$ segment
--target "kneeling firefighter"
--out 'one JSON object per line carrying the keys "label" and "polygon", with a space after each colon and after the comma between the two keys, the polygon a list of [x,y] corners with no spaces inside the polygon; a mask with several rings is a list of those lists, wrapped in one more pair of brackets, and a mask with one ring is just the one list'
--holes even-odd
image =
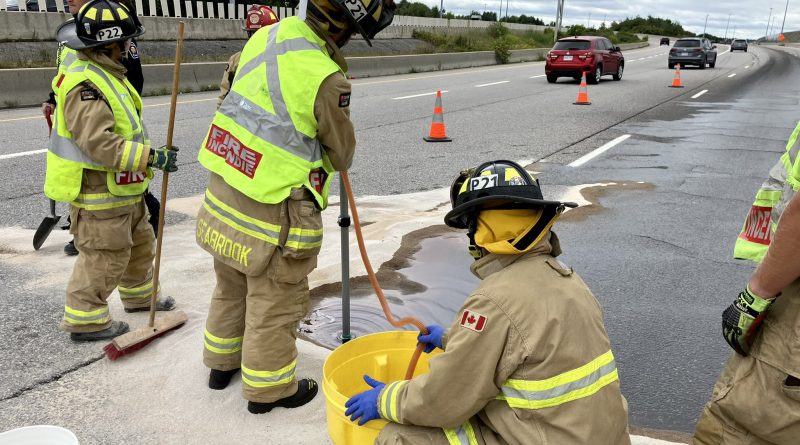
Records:
{"label": "kneeling firefighter", "polygon": [[291,17],[257,31],[245,44],[231,89],[218,110],[199,152],[199,161],[211,174],[197,221],[197,243],[213,256],[217,282],[212,297],[204,337],[204,362],[210,369],[209,388],[225,389],[236,372],[241,368],[243,393],[251,413],[265,413],[276,407],[293,408],[306,404],[316,396],[319,387],[312,378],[296,379],[297,351],[295,343],[297,324],[309,309],[308,275],[316,266],[322,239],[321,211],[326,207],[332,173],[350,167],[355,148],[355,135],[349,112],[351,86],[345,76],[347,65],[339,49],[357,31],[368,40],[391,23],[395,6],[391,0],[308,0],[306,18]]}
{"label": "kneeling firefighter", "polygon": [[549,229],[565,208],[577,204],[544,200],[537,180],[516,163],[501,160],[487,163],[461,173],[451,186],[452,210],[444,217],[447,226],[468,230],[470,252],[476,260],[470,270],[483,282],[466,300],[448,330],[436,325],[428,326],[429,334],[419,336],[419,341],[426,344],[426,353],[440,347],[445,352],[429,359],[430,372],[408,380],[381,383],[365,375],[364,380],[374,388],[356,395],[346,402],[346,414],[361,424],[378,417],[390,421],[377,438],[379,444],[515,444],[630,445],[627,429],[627,405],[621,394],[616,364],[604,326],[601,307],[579,275],[554,258],[561,253],[558,237]]}
{"label": "kneeling firefighter", "polygon": [[[117,286],[126,312],[148,311],[153,291],[152,279],[155,240],[142,197],[153,175],[150,166],[170,172],[177,170],[175,149],[152,147],[141,116],[142,104],[139,94],[125,77],[122,60],[131,39],[144,33],[144,29],[126,6],[111,0],[92,0],[81,8],[74,20],[64,24],[57,30],[57,39],[68,47],[77,51],[77,57],[60,81],[54,116],[54,127],[47,157],[45,193],[52,200],[70,203],[71,231],[80,252],[67,288],[64,318],[60,326],[76,341],[107,340],[128,331],[128,324],[111,320],[106,299]],[[157,310],[171,310],[176,305],[172,297],[158,298]]]}

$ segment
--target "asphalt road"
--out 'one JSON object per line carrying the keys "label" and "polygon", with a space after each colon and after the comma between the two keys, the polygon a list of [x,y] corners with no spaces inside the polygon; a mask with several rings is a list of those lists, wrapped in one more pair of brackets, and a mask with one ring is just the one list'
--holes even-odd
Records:
{"label": "asphalt road", "polygon": [[[358,152],[350,173],[357,196],[400,194],[448,186],[458,170],[491,158],[534,161],[546,195],[548,186],[615,182],[592,199],[598,204],[559,223],[565,260],[582,275],[605,308],[606,324],[618,358],[623,388],[629,403],[633,425],[690,432],[729,350],[719,335],[720,313],[745,283],[752,266],[730,260],[731,247],[755,191],[778,156],[797,119],[799,61],[795,50],[752,47],[749,53],[730,53],[722,46],[716,69],[683,69],[684,90],[667,88],[675,72],[666,68],[666,46],[625,52],[626,68],[622,82],[605,79],[598,86],[589,86],[590,107],[572,106],[579,84],[562,79],[555,86],[546,82],[542,63],[354,80],[351,110],[358,137]],[[98,358],[95,348],[72,345],[55,327],[62,312],[63,283],[31,285],[37,279],[25,267],[10,267],[0,259],[0,335],[4,338],[0,368],[0,402],[14,397]],[[36,109],[0,111],[0,251],[3,255],[2,232],[12,226],[35,228],[47,210],[42,192],[44,153],[23,154],[46,147],[46,128]],[[201,194],[207,177],[195,159],[215,107],[212,93],[181,95],[174,143],[181,147],[180,171],[171,176],[170,196],[180,197]],[[429,144],[422,141],[430,125],[435,89],[444,90],[445,121],[452,144]],[[145,120],[155,142],[165,140],[168,98],[146,98]],[[610,141],[630,134],[629,138],[577,168],[568,165]]]}

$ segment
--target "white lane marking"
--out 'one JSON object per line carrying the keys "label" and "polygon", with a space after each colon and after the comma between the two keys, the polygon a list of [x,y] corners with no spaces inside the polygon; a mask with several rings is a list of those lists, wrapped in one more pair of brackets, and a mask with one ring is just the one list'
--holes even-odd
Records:
{"label": "white lane marking", "polygon": [[[43,115],[39,115],[20,117],[18,118],[0,119],[0,123],[12,122],[16,121],[36,119],[44,119]],[[202,99],[182,101],[178,101],[177,104],[185,104],[217,100],[217,97]],[[171,104],[168,102],[164,103],[159,103],[153,104],[143,105],[143,108],[149,108],[167,106]]]}
{"label": "white lane marking", "polygon": [[547,75],[537,75],[535,76],[531,76],[530,79],[545,77]]}
{"label": "white lane marking", "polygon": [[[427,93],[423,93],[419,94],[392,98],[392,100],[400,100],[404,99],[420,97],[432,95],[436,95],[438,93],[434,92],[431,92]],[[446,93],[449,91],[445,90],[442,90],[441,93]]]}
{"label": "white lane marking", "polygon": [[731,78],[737,75],[737,73],[732,73],[732,74],[727,77],[730,78]]}
{"label": "white lane marking", "polygon": [[750,65],[748,65],[744,67],[746,68],[744,69],[749,69],[750,67]]}
{"label": "white lane marking", "polygon": [[723,55],[730,52],[730,48],[724,52],[718,55]]}
{"label": "white lane marking", "polygon": [[619,137],[609,142],[589,153],[567,165],[570,167],[578,167],[584,164],[592,159],[596,157],[620,143],[626,140],[632,135],[628,134]]}
{"label": "white lane marking", "polygon": [[39,150],[34,150],[25,152],[21,152],[8,154],[0,155],[0,160],[8,159],[18,157],[31,155],[43,153],[47,152],[47,149],[41,149]]}
{"label": "white lane marking", "polygon": [[705,89],[707,90],[702,90],[702,91],[696,94],[691,97],[693,99],[695,99],[701,96],[709,91],[709,90]]}
{"label": "white lane marking", "polygon": [[478,88],[495,85],[507,83],[511,82],[507,80],[505,81],[501,81],[483,84],[473,86],[477,88]]}

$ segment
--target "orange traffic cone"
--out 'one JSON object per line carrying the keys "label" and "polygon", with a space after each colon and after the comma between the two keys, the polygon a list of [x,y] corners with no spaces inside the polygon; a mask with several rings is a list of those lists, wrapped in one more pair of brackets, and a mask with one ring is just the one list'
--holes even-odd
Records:
{"label": "orange traffic cone", "polygon": [[586,79],[586,72],[583,72],[582,79],[580,85],[579,90],[576,101],[573,103],[576,105],[592,105],[588,98],[588,89]]}
{"label": "orange traffic cone", "polygon": [[428,142],[450,142],[453,140],[446,136],[445,125],[443,119],[443,113],[441,91],[437,90],[433,117],[429,133],[429,136],[422,138]]}
{"label": "orange traffic cone", "polygon": [[672,85],[669,86],[672,88],[683,88],[683,86],[681,83],[680,68],[680,64],[676,64],[676,67],[675,76],[673,80]]}

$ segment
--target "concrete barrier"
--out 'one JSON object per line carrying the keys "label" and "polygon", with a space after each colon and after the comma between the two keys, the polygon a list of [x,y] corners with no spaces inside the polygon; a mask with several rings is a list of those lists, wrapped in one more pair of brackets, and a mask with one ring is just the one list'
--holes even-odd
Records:
{"label": "concrete barrier", "polygon": [[[347,58],[350,77],[359,78],[485,66],[497,64],[493,50],[479,52],[449,53],[436,54]],[[6,108],[37,105],[45,99],[50,89],[50,83],[55,74],[55,68],[0,69],[0,108]],[[198,91],[214,89],[218,86],[225,68],[225,62],[213,62],[209,63],[185,63],[181,65],[181,88],[185,90]],[[172,84],[172,64],[144,65],[145,95],[168,94]],[[510,62],[525,62],[542,60],[549,48],[511,50]],[[648,46],[647,42],[633,44],[619,45],[623,51]]]}

